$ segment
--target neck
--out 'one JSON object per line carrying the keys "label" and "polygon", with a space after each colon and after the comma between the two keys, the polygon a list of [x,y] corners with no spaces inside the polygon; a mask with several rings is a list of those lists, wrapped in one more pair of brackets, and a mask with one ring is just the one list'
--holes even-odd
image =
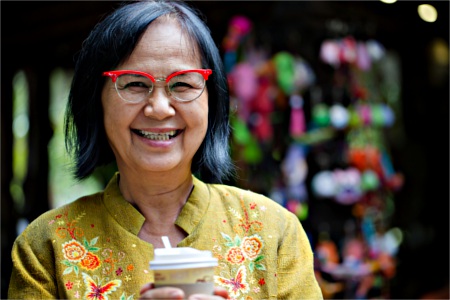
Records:
{"label": "neck", "polygon": [[193,188],[192,175],[188,173],[182,176],[166,176],[159,174],[155,176],[147,176],[139,174],[130,174],[126,172],[120,172],[120,176],[119,187],[125,199],[136,207],[145,217],[147,222],[161,224],[174,223],[180,212],[187,200]]}

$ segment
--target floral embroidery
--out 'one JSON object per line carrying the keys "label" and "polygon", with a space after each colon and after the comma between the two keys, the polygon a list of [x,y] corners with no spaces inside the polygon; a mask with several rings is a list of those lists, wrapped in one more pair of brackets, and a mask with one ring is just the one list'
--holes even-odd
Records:
{"label": "floral embroidery", "polygon": [[245,266],[241,266],[234,277],[230,279],[219,276],[215,276],[215,282],[220,285],[224,287],[229,288],[228,289],[230,296],[235,298],[239,296],[240,294],[241,293],[246,294],[249,290],[249,286],[247,282],[246,281],[246,275],[247,277]]}
{"label": "floral embroidery", "polygon": [[255,232],[261,231],[263,227],[262,223],[259,221],[253,220],[255,221],[250,221],[249,218],[248,212],[244,204],[243,197],[241,194],[240,203],[241,201],[241,206],[244,212],[244,218],[240,217],[240,223],[234,226],[233,229],[236,233],[241,233],[242,229],[247,233],[252,227]]}
{"label": "floral embroidery", "polygon": [[71,290],[73,287],[73,283],[70,281],[68,281],[65,285],[67,289],[67,290]]}
{"label": "floral embroidery", "polygon": [[75,240],[72,240],[63,244],[62,249],[65,259],[60,262],[68,267],[63,271],[63,275],[70,274],[73,270],[78,277],[79,272],[79,268],[78,263],[84,268],[88,270],[94,270],[99,267],[101,263],[98,257],[91,252],[95,252],[100,249],[94,246],[97,243],[98,237],[97,237],[88,242],[84,237],[83,244]]}
{"label": "floral embroidery", "polygon": [[93,277],[98,279],[96,281],[86,273],[82,273],[83,278],[86,288],[86,292],[84,296],[86,299],[99,300],[108,300],[108,295],[115,291],[119,287],[121,286],[121,280],[113,280],[106,283],[102,286],[103,279],[100,279],[96,276]]}
{"label": "floral embroidery", "polygon": [[245,258],[241,249],[242,248],[237,247],[233,247],[229,249],[227,254],[226,256],[227,260],[233,264],[241,264],[245,259]]}
{"label": "floral embroidery", "polygon": [[249,259],[249,269],[252,273],[255,269],[262,270],[266,270],[265,266],[259,262],[264,259],[264,255],[259,255],[263,247],[263,242],[261,237],[256,234],[249,237],[244,237],[241,241],[241,239],[237,234],[234,239],[234,240],[228,235],[224,233],[221,233],[226,241],[225,246],[230,247],[227,252],[226,257],[227,261],[233,264],[239,264],[244,263],[245,259]]}
{"label": "floral embroidery", "polygon": [[[257,220],[260,212],[266,209],[264,206],[260,206],[255,202],[250,202],[247,208],[242,195],[240,197],[240,203],[242,210],[238,210],[230,206],[227,211],[231,217],[236,218],[238,222],[233,228],[236,235],[233,237],[221,231],[223,244],[222,245],[214,239],[213,254],[219,261],[220,276],[215,276],[215,283],[227,289],[231,299],[253,299],[248,293],[260,294],[262,286],[266,284],[265,279],[260,277],[256,279],[252,276],[257,276],[255,270],[265,271],[263,250],[264,246],[264,242],[261,236],[255,233],[263,230],[263,223]],[[232,273],[230,277],[221,274],[227,274],[227,270]],[[222,223],[229,222],[225,218]]]}
{"label": "floral embroidery", "polygon": [[[136,271],[136,266],[129,262],[125,263],[126,253],[116,248],[107,248],[108,243],[112,243],[112,238],[107,236],[102,236],[101,240],[99,236],[87,240],[88,233],[94,232],[98,224],[86,219],[87,213],[82,211],[74,216],[76,217],[71,216],[71,211],[68,209],[61,214],[55,215],[48,223],[48,227],[53,229],[57,237],[53,242],[59,244],[61,248],[57,251],[62,254],[62,258],[59,262],[63,265],[62,274],[65,278],[64,285],[67,294],[69,298],[99,300],[106,300],[109,298],[119,299],[119,294],[121,300],[132,300],[135,296],[126,294],[126,289],[123,285],[124,281],[132,283],[133,277],[133,272]],[[123,277],[123,281],[118,279],[119,276]],[[130,246],[136,248],[135,243]],[[81,222],[81,218],[86,218]],[[147,275],[148,270],[144,270]],[[112,294],[115,291],[116,295]]]}
{"label": "floral embroidery", "polygon": [[93,270],[97,269],[100,265],[100,260],[98,256],[89,252],[88,252],[85,257],[86,258],[82,259],[81,264],[82,267],[88,270]]}
{"label": "floral embroidery", "polygon": [[250,260],[255,260],[261,251],[263,244],[261,240],[261,237],[257,235],[253,235],[252,237],[245,237],[242,241],[242,246],[241,246],[244,251],[244,255]]}
{"label": "floral embroidery", "polygon": [[[117,254],[117,258],[113,258],[113,250],[109,249],[104,249],[101,256],[105,257],[104,262],[105,263],[109,264],[109,266],[105,266],[102,271],[104,275],[108,275],[108,274],[112,273],[115,268],[115,263],[119,262],[125,257],[125,253],[123,252],[118,252]],[[121,275],[119,274],[118,274],[116,271],[116,275]]]}
{"label": "floral embroidery", "polygon": [[62,245],[64,257],[69,261],[72,262],[77,262],[84,258],[87,252],[83,245],[81,245],[78,241],[74,240],[70,240],[72,241],[67,242]]}
{"label": "floral embroidery", "polygon": [[[68,219],[68,211],[67,211],[62,215],[58,215],[57,214],[56,219],[63,217],[65,221],[61,220],[57,222],[61,226],[56,229],[56,233],[59,237],[64,238],[67,236],[67,232],[71,237],[72,239],[76,240],[77,237],[81,238],[84,234],[83,230],[75,225],[86,213],[84,212],[82,213],[73,220],[69,222]],[[65,227],[62,226],[65,224]]]}

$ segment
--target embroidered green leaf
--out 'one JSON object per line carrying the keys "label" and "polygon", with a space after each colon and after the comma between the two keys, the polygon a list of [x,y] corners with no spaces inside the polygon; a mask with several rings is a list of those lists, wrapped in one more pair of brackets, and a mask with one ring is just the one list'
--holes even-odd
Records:
{"label": "embroidered green leaf", "polygon": [[92,246],[96,244],[99,237],[97,237],[93,238],[90,242],[89,245]]}
{"label": "embroidered green leaf", "polygon": [[99,250],[101,248],[95,247],[90,247],[88,250],[91,252],[95,252]]}
{"label": "embroidered green leaf", "polygon": [[65,269],[63,273],[63,275],[66,275],[72,272],[73,271],[73,267],[69,267]]}
{"label": "embroidered green leaf", "polygon": [[252,261],[251,263],[250,261],[249,268],[250,272],[253,272],[255,267],[255,263]]}
{"label": "embroidered green leaf", "polygon": [[266,270],[265,266],[261,264],[255,264],[256,269],[261,270]]}
{"label": "embroidered green leaf", "polygon": [[85,237],[83,237],[83,243],[86,248],[89,248],[89,244]]}
{"label": "embroidered green leaf", "polygon": [[263,257],[265,256],[261,255],[257,257],[254,261],[255,262],[257,262],[265,258]]}
{"label": "embroidered green leaf", "polygon": [[76,274],[78,277],[79,271],[79,267],[76,265],[73,266],[73,267]]}
{"label": "embroidered green leaf", "polygon": [[133,300],[134,298],[134,294],[130,296],[126,297],[126,293],[125,292],[120,296],[120,300]]}
{"label": "embroidered green leaf", "polygon": [[61,263],[67,266],[71,267],[73,265],[67,260],[62,260]]}
{"label": "embroidered green leaf", "polygon": [[235,245],[239,247],[241,244],[241,240],[239,236],[237,235],[236,235],[234,240],[235,244]]}
{"label": "embroidered green leaf", "polygon": [[223,237],[227,242],[228,243],[232,243],[230,244],[234,245],[232,238],[228,235],[224,233],[221,233],[221,234]]}

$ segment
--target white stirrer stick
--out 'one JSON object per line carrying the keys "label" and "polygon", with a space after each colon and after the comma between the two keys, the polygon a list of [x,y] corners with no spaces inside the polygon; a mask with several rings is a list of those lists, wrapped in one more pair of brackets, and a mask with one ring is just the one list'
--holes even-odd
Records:
{"label": "white stirrer stick", "polygon": [[168,237],[167,236],[163,236],[161,237],[163,242],[163,243],[166,249],[167,248],[172,248]]}

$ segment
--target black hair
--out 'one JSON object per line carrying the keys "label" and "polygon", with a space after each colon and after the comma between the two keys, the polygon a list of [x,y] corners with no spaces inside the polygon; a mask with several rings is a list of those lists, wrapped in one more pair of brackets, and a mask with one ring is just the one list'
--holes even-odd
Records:
{"label": "black hair", "polygon": [[98,23],[84,42],[75,65],[75,70],[68,101],[65,118],[65,139],[67,151],[75,157],[74,176],[80,180],[87,178],[98,167],[116,160],[107,140],[103,120],[103,109],[101,103],[101,92],[106,79],[102,76],[102,72],[113,69],[129,57],[148,26],[157,18],[166,15],[176,18],[193,42],[197,44],[203,68],[212,69],[213,73],[207,81],[209,113],[208,118],[208,126],[205,138],[194,156],[191,171],[202,180],[208,183],[219,183],[235,174],[229,151],[228,139],[230,134],[229,115],[229,95],[226,77],[219,51],[212,38],[209,29],[201,17],[200,13],[182,1],[165,1],[158,0],[152,1],[126,2]]}

